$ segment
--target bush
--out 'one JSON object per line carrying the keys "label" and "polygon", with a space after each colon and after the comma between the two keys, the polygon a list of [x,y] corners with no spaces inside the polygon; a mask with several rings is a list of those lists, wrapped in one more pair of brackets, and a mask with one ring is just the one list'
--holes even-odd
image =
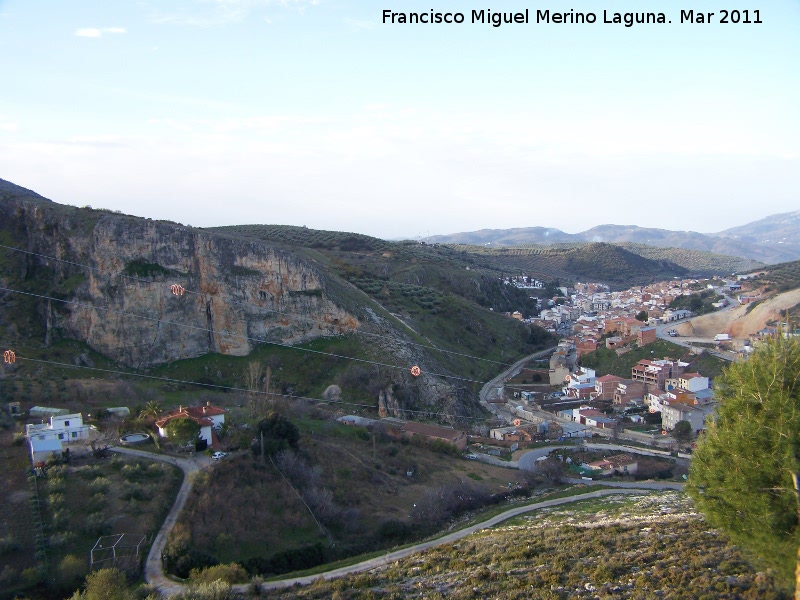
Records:
{"label": "bush", "polygon": [[111,525],[102,513],[95,513],[87,516],[83,529],[86,534],[97,536],[101,536],[110,534],[112,529]]}
{"label": "bush", "polygon": [[110,488],[111,483],[110,480],[103,476],[99,476],[89,483],[89,487],[93,492],[98,493],[107,493]]}
{"label": "bush", "polygon": [[244,568],[240,565],[235,563],[211,566],[199,569],[192,569],[189,576],[190,581],[194,584],[207,583],[211,583],[218,580],[230,584],[243,583],[248,580],[248,575]]}
{"label": "bush", "polygon": [[14,536],[10,533],[0,538],[0,556],[17,551],[21,548],[21,546]]}
{"label": "bush", "polygon": [[82,559],[72,554],[67,554],[58,564],[58,585],[63,589],[75,589],[88,571],[88,565],[85,559]]}

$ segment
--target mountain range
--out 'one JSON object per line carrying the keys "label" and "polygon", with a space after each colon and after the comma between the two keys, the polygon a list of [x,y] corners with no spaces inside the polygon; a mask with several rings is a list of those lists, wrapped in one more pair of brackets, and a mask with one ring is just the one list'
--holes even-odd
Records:
{"label": "mountain range", "polygon": [[555,228],[537,227],[502,229],[485,229],[477,231],[431,236],[429,242],[438,243],[501,246],[540,245],[601,242],[617,244],[630,243],[667,248],[680,248],[746,258],[768,264],[772,264],[800,259],[800,210],[772,215],[750,223],[715,233],[700,233],[692,231],[673,231],[664,229],[610,224],[600,225],[579,233],[570,234]]}

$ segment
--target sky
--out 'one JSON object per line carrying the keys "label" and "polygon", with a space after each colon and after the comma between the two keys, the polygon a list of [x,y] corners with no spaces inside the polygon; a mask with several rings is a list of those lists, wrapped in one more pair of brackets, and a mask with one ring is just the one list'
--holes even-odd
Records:
{"label": "sky", "polygon": [[[252,223],[300,225],[397,239],[491,228],[552,226],[571,233],[608,223],[713,233],[800,206],[800,0],[536,0],[133,0],[96,1],[0,0],[0,176],[63,204],[103,208],[200,227]],[[383,24],[382,11],[426,12],[463,12],[464,24]],[[529,24],[471,24],[472,9],[499,12],[529,11]],[[603,22],[605,12],[662,12],[671,23],[623,25]],[[595,24],[536,23],[537,10],[594,12]],[[760,23],[718,23],[722,10],[759,11]],[[680,23],[681,9],[715,13],[711,23]]]}

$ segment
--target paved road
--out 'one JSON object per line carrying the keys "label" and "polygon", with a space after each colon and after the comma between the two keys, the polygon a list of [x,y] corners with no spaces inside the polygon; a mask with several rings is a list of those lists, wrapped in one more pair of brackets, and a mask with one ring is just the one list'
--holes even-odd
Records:
{"label": "paved road", "polygon": [[[699,342],[712,343],[716,340],[712,338],[688,337],[675,337],[669,336],[666,332],[679,326],[684,323],[690,322],[699,317],[699,315],[688,319],[660,325],[656,326],[657,337],[684,347],[691,348],[693,342]],[[739,301],[726,295],[721,288],[714,288],[717,293],[723,295],[728,302],[728,305],[717,311],[718,313],[731,310],[740,306]],[[724,360],[731,361],[736,360],[737,355],[719,351],[712,348],[702,348],[710,354]]]}
{"label": "paved road", "polygon": [[157,587],[161,593],[168,597],[187,590],[185,586],[170,580],[164,575],[161,557],[169,533],[176,523],[179,515],[185,504],[193,485],[193,479],[191,475],[210,463],[210,459],[204,455],[196,455],[191,459],[175,457],[136,450],[129,448],[114,447],[111,451],[128,456],[159,461],[178,466],[184,473],[183,481],[174,503],[155,539],[145,562],[144,577],[146,582]]}
{"label": "paved road", "polygon": [[[320,578],[327,580],[380,567],[425,550],[459,540],[478,531],[492,527],[515,516],[543,508],[621,493],[639,493],[653,490],[682,489],[682,484],[648,483],[626,483],[592,482],[569,479],[570,483],[597,484],[612,486],[619,489],[597,491],[568,497],[555,499],[510,509],[485,521],[438,538],[351,565],[310,576],[290,578],[261,584],[264,591],[281,589],[295,585],[307,585]],[[172,507],[153,543],[145,564],[144,578],[150,584],[155,586],[167,597],[187,591],[187,586],[170,580],[164,574],[161,561],[161,556],[168,534],[174,526],[194,483],[191,475],[211,463],[207,456],[197,456],[192,459],[178,458],[126,448],[113,448],[112,451],[129,456],[159,461],[178,466],[184,473],[184,480]],[[233,586],[238,593],[248,593],[250,584]],[[544,447],[527,454],[541,452]]]}
{"label": "paved road", "polygon": [[490,391],[504,384],[510,378],[518,372],[530,360],[542,357],[555,351],[558,347],[553,347],[535,353],[519,360],[485,384],[479,392],[479,400],[483,407],[494,414],[503,421],[510,424],[517,417],[496,405],[490,404],[486,401]]}
{"label": "paved road", "polygon": [[[610,495],[645,492],[650,490],[643,487],[637,488],[620,486],[621,489],[609,490],[600,490],[574,496],[550,500],[511,509],[480,523],[433,540],[396,551],[349,566],[313,575],[286,579],[264,583],[261,588],[266,591],[286,588],[295,585],[308,585],[321,578],[327,580],[365,571],[387,565],[416,553],[439,546],[452,543],[484,529],[492,527],[504,521],[519,515],[536,510],[583,500],[595,499]],[[233,586],[240,592],[246,592],[248,585]]]}

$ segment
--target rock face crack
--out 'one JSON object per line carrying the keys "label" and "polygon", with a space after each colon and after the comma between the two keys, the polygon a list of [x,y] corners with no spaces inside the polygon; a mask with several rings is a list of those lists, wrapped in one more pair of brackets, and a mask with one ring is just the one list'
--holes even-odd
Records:
{"label": "rock face crack", "polygon": [[208,352],[215,352],[214,333],[214,325],[212,307],[212,300],[210,299],[206,301],[206,313],[208,336]]}

